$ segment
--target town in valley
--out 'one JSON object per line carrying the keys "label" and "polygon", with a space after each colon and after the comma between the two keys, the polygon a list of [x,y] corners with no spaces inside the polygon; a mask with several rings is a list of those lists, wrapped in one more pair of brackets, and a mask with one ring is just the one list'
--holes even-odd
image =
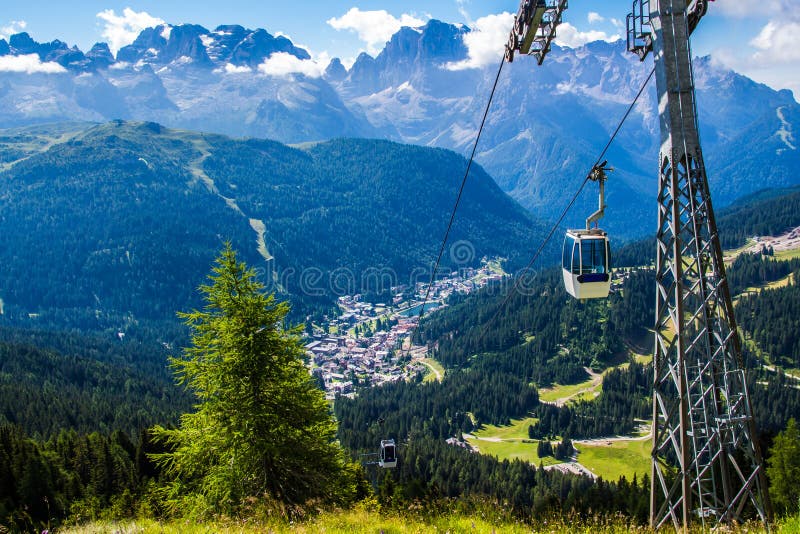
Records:
{"label": "town in valley", "polygon": [[329,400],[333,400],[338,395],[354,396],[359,388],[376,386],[388,382],[410,379],[425,372],[426,367],[439,379],[441,373],[426,359],[427,351],[425,347],[409,347],[427,294],[428,300],[424,310],[425,315],[445,305],[448,298],[455,294],[467,294],[487,285],[500,282],[506,275],[502,270],[498,261],[483,261],[479,268],[465,268],[436,280],[428,293],[428,283],[418,282],[412,287],[402,285],[391,288],[392,296],[391,304],[364,302],[360,294],[342,296],[338,298],[339,315],[326,323],[313,326],[313,331],[305,345],[310,371],[324,389]]}

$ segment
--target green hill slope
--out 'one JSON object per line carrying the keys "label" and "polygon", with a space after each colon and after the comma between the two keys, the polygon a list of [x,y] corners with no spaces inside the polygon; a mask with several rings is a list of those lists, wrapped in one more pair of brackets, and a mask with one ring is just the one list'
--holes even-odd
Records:
{"label": "green hill slope", "polygon": [[[128,123],[117,121],[76,132],[71,128],[7,132],[2,147],[8,164],[0,172],[0,218],[1,310],[5,318],[28,324],[32,313],[43,324],[62,324],[67,317],[79,328],[95,328],[143,319],[172,320],[176,311],[194,305],[194,290],[203,280],[209,264],[224,240],[231,240],[249,264],[258,266],[277,290],[293,295],[304,304],[329,306],[334,296],[348,292],[387,290],[389,286],[427,279],[467,162],[453,152],[368,140],[335,140],[302,150],[264,140],[236,140],[220,136],[165,129],[154,123]],[[476,264],[482,256],[503,255],[517,266],[541,228],[479,168],[474,166],[450,240],[462,248],[444,257],[444,268]]]}

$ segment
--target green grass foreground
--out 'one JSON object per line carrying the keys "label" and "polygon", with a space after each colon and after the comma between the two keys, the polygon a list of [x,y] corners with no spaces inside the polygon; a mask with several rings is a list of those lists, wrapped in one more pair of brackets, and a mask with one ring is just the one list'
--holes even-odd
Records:
{"label": "green grass foreground", "polygon": [[[649,528],[630,524],[621,517],[597,517],[586,520],[565,517],[541,521],[533,525],[496,518],[450,514],[433,517],[416,517],[412,515],[383,514],[363,509],[357,509],[323,514],[310,520],[294,523],[283,520],[264,521],[249,519],[237,521],[200,523],[181,520],[163,522],[147,519],[113,522],[96,522],[59,530],[63,533],[78,534],[112,533],[117,534],[207,534],[218,533],[222,534],[313,533],[370,533],[395,534],[440,532],[453,534],[468,533],[545,533],[552,534],[585,533],[612,534],[632,532],[654,532]],[[784,534],[800,532],[800,515],[776,522],[770,532]],[[720,532],[746,532],[752,534],[766,532],[761,523],[720,529]],[[704,532],[700,524],[692,526],[689,532]],[[672,532],[672,529],[663,529],[659,532]]]}

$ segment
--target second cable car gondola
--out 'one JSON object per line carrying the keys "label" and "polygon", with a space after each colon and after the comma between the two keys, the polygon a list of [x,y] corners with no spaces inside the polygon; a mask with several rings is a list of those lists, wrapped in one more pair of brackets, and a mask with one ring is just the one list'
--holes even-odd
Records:
{"label": "second cable car gondola", "polygon": [[396,446],[393,439],[386,440],[382,440],[380,446],[380,451],[379,466],[383,468],[394,468],[397,463]]}
{"label": "second cable car gondola", "polygon": [[607,233],[599,228],[591,228],[592,223],[596,223],[604,214],[604,184],[606,177],[605,172],[613,169],[605,168],[605,161],[592,169],[588,178],[599,183],[599,209],[586,219],[586,229],[568,230],[565,237],[562,252],[562,272],[565,289],[573,297],[578,299],[599,298],[606,298],[610,292],[611,278],[610,246]]}

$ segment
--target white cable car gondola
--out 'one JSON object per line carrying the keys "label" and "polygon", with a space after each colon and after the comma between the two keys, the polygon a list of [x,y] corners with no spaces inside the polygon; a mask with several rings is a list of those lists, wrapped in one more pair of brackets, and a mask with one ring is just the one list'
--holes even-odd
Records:
{"label": "white cable car gondola", "polygon": [[395,442],[392,438],[387,440],[382,440],[380,446],[380,458],[378,463],[381,468],[395,468],[397,463],[396,448]]}
{"label": "white cable car gondola", "polygon": [[611,284],[610,267],[610,257],[607,233],[599,229],[589,230],[568,230],[563,245],[562,269],[565,288],[570,295],[577,299],[596,298],[604,298],[608,296]]}
{"label": "white cable car gondola", "polygon": [[599,209],[586,220],[586,229],[568,230],[565,237],[562,253],[562,270],[565,289],[573,297],[578,299],[599,298],[607,298],[611,285],[611,272],[610,249],[607,233],[599,228],[591,228],[591,224],[596,222],[603,216],[605,207],[604,200],[604,191],[605,171],[613,170],[604,168],[606,161],[593,168],[588,179],[599,182]]}

